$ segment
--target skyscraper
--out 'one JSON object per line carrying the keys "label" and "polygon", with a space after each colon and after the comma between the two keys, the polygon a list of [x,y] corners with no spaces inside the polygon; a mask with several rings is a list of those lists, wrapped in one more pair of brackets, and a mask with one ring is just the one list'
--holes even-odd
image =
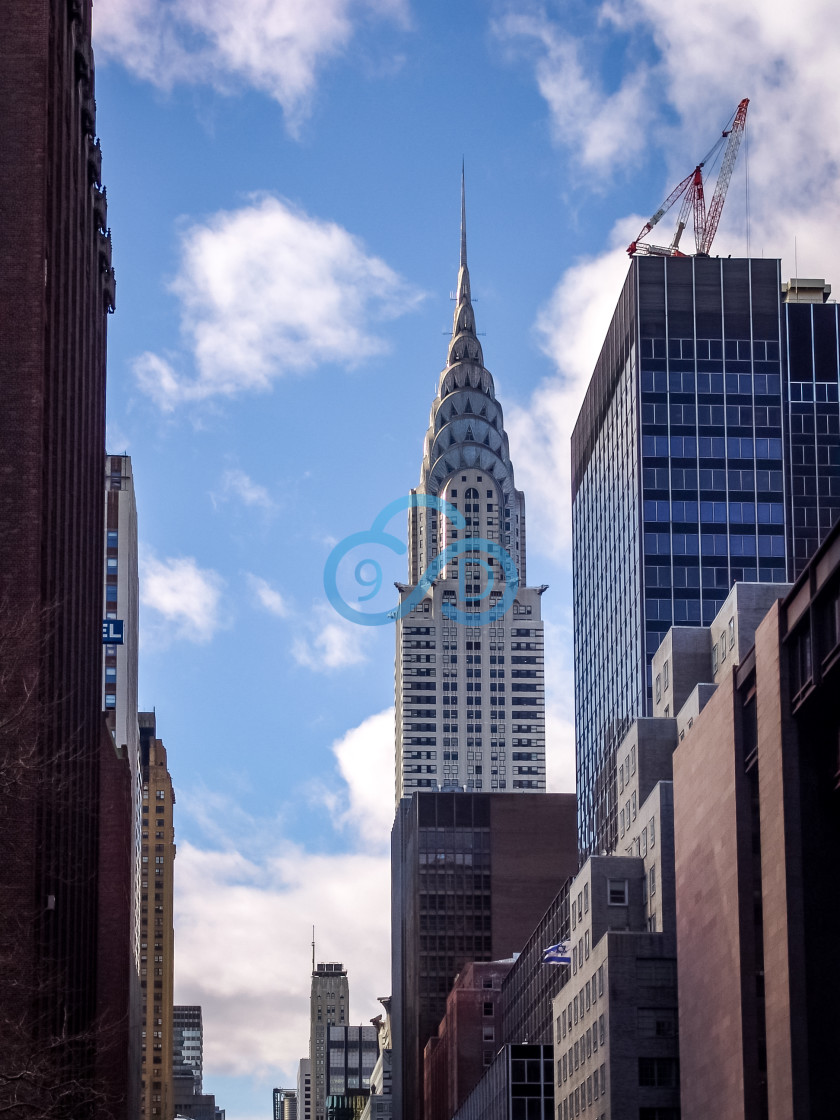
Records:
{"label": "skyscraper", "polygon": [[[130,844],[128,882],[123,885],[129,892],[129,1005],[128,1026],[129,1074],[128,1099],[133,1102],[139,1099],[141,1054],[140,925],[141,814],[142,784],[138,714],[139,611],[138,537],[137,514],[131,460],[127,455],[105,456],[104,638],[110,637],[109,628],[114,624],[119,641],[104,641],[103,706],[114,749],[119,759],[128,772],[128,800],[124,825]],[[114,910],[110,899],[106,905],[110,916]],[[111,820],[108,827],[114,827],[118,822]]]}
{"label": "skyscraper", "polygon": [[825,282],[801,282],[809,302],[803,306],[797,280],[783,292],[779,260],[634,257],[572,436],[572,495],[577,767],[579,842],[582,854],[614,850],[617,834],[614,752],[634,718],[651,714],[651,657],[671,625],[709,625],[735,580],[782,582],[795,577],[840,510],[837,307],[825,303]]}
{"label": "skyscraper", "polygon": [[0,430],[0,708],[4,714],[0,747],[0,847],[4,853],[0,875],[0,1062],[7,1075],[37,1062],[43,1073],[29,1103],[84,1117],[92,1106],[97,1046],[99,752],[103,746],[101,704],[101,623],[106,321],[115,300],[96,119],[89,1],[46,0],[36,5],[11,5],[4,10],[0,52],[0,307],[0,389],[3,401]]}
{"label": "skyscraper", "polygon": [[141,1120],[167,1120],[173,1113],[173,1037],[174,943],[173,917],[175,844],[173,814],[175,798],[164,745],[156,736],[155,713],[139,713],[142,779],[141,956],[142,1027],[144,1031],[142,1051]]}
{"label": "skyscraper", "polygon": [[[310,1053],[309,1058],[311,1078],[311,1108],[313,1120],[324,1120],[326,1099],[329,1079],[327,1050],[328,1030],[331,1025],[345,1026],[349,1021],[349,989],[347,972],[343,965],[337,962],[319,963],[315,967],[313,942],[313,965],[310,1004]],[[299,1101],[306,1099],[299,1094]]]}
{"label": "skyscraper", "polygon": [[[401,585],[401,603],[413,594],[424,573],[448,547],[475,537],[477,547],[449,560],[424,597],[396,626],[396,800],[419,789],[455,788],[510,792],[545,790],[545,746],[543,638],[539,599],[545,588],[526,587],[525,495],[516,489],[502,413],[476,332],[467,262],[465,211],[462,175],[460,264],[452,335],[426,435],[420,483],[410,494],[421,502],[409,512],[409,585]],[[482,540],[508,552],[518,572],[518,590],[506,613],[484,625],[469,625],[469,617],[457,622],[452,612],[492,612],[503,596],[507,582],[503,557],[491,555]],[[439,499],[450,504],[464,521],[456,521],[435,507]]]}

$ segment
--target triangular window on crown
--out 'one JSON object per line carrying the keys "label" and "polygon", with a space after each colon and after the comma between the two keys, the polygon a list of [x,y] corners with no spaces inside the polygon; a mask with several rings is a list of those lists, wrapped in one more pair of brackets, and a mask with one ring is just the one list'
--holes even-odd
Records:
{"label": "triangular window on crown", "polygon": [[468,425],[465,438],[469,441],[474,441],[474,438],[471,426]]}
{"label": "triangular window on crown", "polygon": [[467,398],[464,411],[467,413],[471,413],[473,411],[470,399]]}

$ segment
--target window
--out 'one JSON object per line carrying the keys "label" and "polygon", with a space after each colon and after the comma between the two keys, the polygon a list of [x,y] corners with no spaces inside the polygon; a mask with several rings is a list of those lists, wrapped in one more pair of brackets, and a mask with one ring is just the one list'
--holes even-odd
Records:
{"label": "window", "polygon": [[613,906],[626,906],[628,903],[628,884],[626,879],[619,880],[610,879],[608,882],[608,905]]}
{"label": "window", "polygon": [[156,800],[165,800],[165,790],[156,790]]}
{"label": "window", "polygon": [[588,913],[589,909],[589,885],[588,883],[584,885],[583,895],[584,905],[584,912]]}
{"label": "window", "polygon": [[724,632],[720,639],[720,658],[721,664],[726,658],[727,649],[726,640],[726,636]]}
{"label": "window", "polygon": [[648,828],[649,838],[649,844],[652,849],[655,845],[655,818],[651,817]]}
{"label": "window", "polygon": [[482,1035],[483,1041],[488,1042],[494,1041],[494,1026],[484,1026]]}
{"label": "window", "polygon": [[655,699],[658,704],[661,700],[661,695],[662,691],[661,682],[661,675],[657,674],[655,682]]}
{"label": "window", "polygon": [[494,1005],[492,1001],[485,1001],[483,1005],[483,1012],[484,1016],[492,1016],[494,1013]]}
{"label": "window", "polygon": [[664,691],[668,692],[669,686],[669,661],[666,659],[663,666],[663,685]]}
{"label": "window", "polygon": [[640,1057],[639,1062],[639,1086],[673,1087],[677,1084],[676,1062],[675,1058],[648,1058]]}
{"label": "window", "polygon": [[728,625],[729,641],[729,647],[730,649],[734,648],[735,640],[735,621],[733,616],[729,621]]}
{"label": "window", "polygon": [[795,698],[812,680],[812,659],[810,626],[804,625],[799,628],[794,635],[791,647],[792,690]]}
{"label": "window", "polygon": [[712,648],[712,670],[713,674],[717,674],[718,664],[718,652],[717,645],[713,643]]}
{"label": "window", "polygon": [[649,895],[652,896],[656,893],[656,869],[655,864],[650,867],[649,876]]}

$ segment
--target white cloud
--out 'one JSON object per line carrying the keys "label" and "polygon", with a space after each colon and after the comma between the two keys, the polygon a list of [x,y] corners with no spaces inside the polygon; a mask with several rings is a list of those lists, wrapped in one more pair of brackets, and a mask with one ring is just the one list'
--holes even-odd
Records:
{"label": "white cloud", "polygon": [[198,643],[208,642],[222,623],[220,608],[223,580],[213,569],[201,569],[193,557],[177,557],[160,560],[148,552],[141,561],[140,598],[143,606],[154,612],[151,630],[158,640],[184,639]]}
{"label": "white cloud", "polygon": [[203,223],[194,224],[183,233],[181,266],[171,288],[180,301],[182,333],[196,370],[193,376],[179,374],[171,359],[147,352],[136,359],[133,368],[140,387],[166,411],[182,402],[268,389],[277,377],[306,371],[325,361],[350,366],[385,350],[385,342],[373,332],[375,321],[395,317],[415,306],[421,297],[379,258],[368,255],[360,241],[337,224],[313,218],[281,199],[263,195],[237,211],[220,211]]}
{"label": "white cloud", "polygon": [[311,637],[299,636],[293,644],[292,653],[299,665],[321,672],[342,669],[367,661],[367,656],[364,648],[366,628],[343,620],[334,620],[335,616],[330,608],[323,607],[317,609],[310,625]]}
{"label": "white cloud", "polygon": [[[206,850],[181,840],[176,861],[176,1001],[201,1004],[205,1022],[205,1064],[219,1074],[264,1074],[281,1069],[287,1078],[295,1074],[294,1061],[305,1054],[308,1045],[311,926],[315,924],[318,960],[341,960],[349,970],[352,1022],[364,1022],[381,1010],[375,998],[390,991],[389,938],[390,889],[388,856],[360,852],[319,854],[282,841],[267,853],[250,859],[232,847]],[[179,802],[188,800],[179,790]]]}
{"label": "white cloud", "polygon": [[214,502],[234,499],[249,507],[257,507],[269,511],[275,509],[275,503],[268,491],[265,487],[251,479],[247,473],[239,468],[232,468],[225,471],[222,477],[220,493],[212,495]]}
{"label": "white cloud", "polygon": [[290,608],[285,598],[266,580],[253,574],[248,574],[248,581],[257,601],[267,612],[284,619],[290,615]]}
{"label": "white cloud", "polygon": [[390,862],[388,847],[394,812],[393,787],[394,715],[390,708],[367,718],[331,745],[343,783],[327,805],[335,831],[350,825],[355,841],[349,852],[317,853],[283,839],[284,819],[257,821],[227,797],[202,789],[179,794],[179,804],[207,838],[206,846],[180,841],[176,863],[176,1000],[202,1004],[205,1021],[205,1063],[219,1074],[267,1074],[281,1069],[287,1079],[294,1075],[293,1061],[305,1054],[308,1043],[311,927],[315,924],[318,960],[339,960],[349,969],[352,1022],[365,1022],[381,1010],[376,997],[390,992]]}
{"label": "white cloud", "polygon": [[531,7],[527,12],[510,12],[493,24],[495,33],[502,41],[515,47],[530,47],[535,53],[533,64],[538,87],[549,108],[552,133],[557,142],[574,147],[582,164],[592,171],[603,172],[636,159],[645,146],[645,131],[652,115],[649,97],[649,73],[644,65],[628,72],[614,92],[606,92],[594,76],[595,69],[585,54],[582,42],[566,32],[542,10]]}
{"label": "white cloud", "polygon": [[552,792],[576,792],[576,769],[574,719],[574,677],[570,654],[573,645],[570,618],[559,624],[546,618],[544,630],[546,663],[552,667],[546,679],[546,749],[547,791]]}
{"label": "white cloud", "polygon": [[117,60],[138,77],[168,91],[177,83],[208,84],[226,94],[248,85],[274,98],[283,108],[289,130],[295,133],[309,112],[320,66],[347,50],[359,22],[366,16],[405,25],[408,18],[406,0],[240,0],[235,5],[223,0],[110,0],[95,5],[94,32],[98,56]]}
{"label": "white cloud", "polygon": [[342,823],[349,824],[363,840],[369,850],[376,851],[387,849],[395,808],[394,742],[395,738],[394,709],[389,708],[368,718],[333,744],[332,750],[337,760],[340,773],[347,787],[346,805],[341,816]]}

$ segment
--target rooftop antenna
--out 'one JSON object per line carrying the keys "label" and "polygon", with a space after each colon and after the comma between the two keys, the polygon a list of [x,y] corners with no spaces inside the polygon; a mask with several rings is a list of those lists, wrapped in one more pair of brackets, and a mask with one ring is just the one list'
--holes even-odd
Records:
{"label": "rooftop antenna", "polygon": [[311,945],[312,949],[312,972],[315,973],[315,927],[313,923],[312,930],[312,941]]}

